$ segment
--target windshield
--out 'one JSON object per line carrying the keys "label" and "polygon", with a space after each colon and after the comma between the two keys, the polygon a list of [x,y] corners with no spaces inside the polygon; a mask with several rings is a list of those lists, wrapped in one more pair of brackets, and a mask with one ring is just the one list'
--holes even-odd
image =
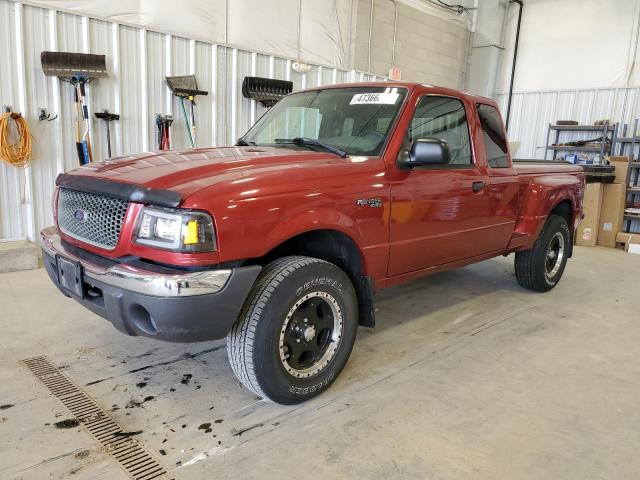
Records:
{"label": "windshield", "polygon": [[[310,139],[343,151],[350,155],[379,155],[386,142],[395,119],[406,96],[406,88],[366,87],[349,87],[318,90],[293,94],[284,98],[268,111],[247,133],[240,141],[248,144],[264,146],[286,146],[290,148],[296,138]],[[295,148],[312,148],[317,149],[317,145],[297,143]]]}

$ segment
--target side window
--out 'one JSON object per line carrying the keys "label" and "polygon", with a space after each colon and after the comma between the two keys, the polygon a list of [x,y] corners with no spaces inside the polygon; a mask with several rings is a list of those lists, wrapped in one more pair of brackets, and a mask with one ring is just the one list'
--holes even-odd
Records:
{"label": "side window", "polygon": [[483,133],[483,137],[486,153],[487,161],[490,167],[495,168],[502,168],[509,167],[507,143],[501,121],[500,115],[496,108],[490,105],[478,104],[477,109]]}
{"label": "side window", "polygon": [[446,141],[449,147],[452,165],[472,165],[472,160],[470,140],[466,115],[462,101],[453,98],[432,96],[426,96],[421,98],[417,106],[408,132],[411,141],[420,138],[436,138]]}

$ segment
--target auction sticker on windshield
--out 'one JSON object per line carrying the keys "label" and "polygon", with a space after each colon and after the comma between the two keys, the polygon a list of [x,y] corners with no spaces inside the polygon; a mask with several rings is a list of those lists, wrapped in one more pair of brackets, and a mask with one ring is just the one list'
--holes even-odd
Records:
{"label": "auction sticker on windshield", "polygon": [[358,94],[354,95],[350,102],[350,105],[371,104],[395,104],[399,97],[399,93],[395,92],[382,92],[380,93],[366,93]]}

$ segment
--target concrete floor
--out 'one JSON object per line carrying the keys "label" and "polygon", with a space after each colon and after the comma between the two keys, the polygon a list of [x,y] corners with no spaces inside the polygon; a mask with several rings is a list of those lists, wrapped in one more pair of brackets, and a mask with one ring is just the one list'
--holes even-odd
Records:
{"label": "concrete floor", "polygon": [[[1,338],[0,405],[14,405],[0,410],[0,478],[5,479],[117,479],[126,478],[119,466],[99,448],[82,428],[57,430],[52,423],[72,416],[19,361],[30,356],[46,355],[106,408],[128,429],[144,431],[137,437],[162,461],[176,479],[232,478],[237,479],[327,478],[338,479],[640,479],[640,314],[639,295],[640,257],[608,248],[577,248],[558,288],[547,294],[533,294],[516,286],[511,257],[496,259],[379,293],[377,300],[379,326],[375,330],[361,329],[351,360],[335,384],[319,398],[298,407],[285,407],[259,401],[239,385],[227,364],[224,342],[176,345],[123,336],[105,322],[59,294],[41,270],[0,275]],[[147,396],[155,397],[136,408],[124,407]],[[197,429],[203,422],[212,422],[212,433]],[[180,383],[186,374],[192,375],[190,382]]]}

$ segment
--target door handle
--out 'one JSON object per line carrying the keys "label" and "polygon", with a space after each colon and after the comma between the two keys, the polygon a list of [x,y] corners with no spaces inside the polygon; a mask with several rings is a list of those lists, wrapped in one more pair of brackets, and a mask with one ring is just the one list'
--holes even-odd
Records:
{"label": "door handle", "polygon": [[480,181],[474,181],[472,184],[472,189],[474,193],[476,193],[482,191],[485,187],[486,186],[484,182]]}

